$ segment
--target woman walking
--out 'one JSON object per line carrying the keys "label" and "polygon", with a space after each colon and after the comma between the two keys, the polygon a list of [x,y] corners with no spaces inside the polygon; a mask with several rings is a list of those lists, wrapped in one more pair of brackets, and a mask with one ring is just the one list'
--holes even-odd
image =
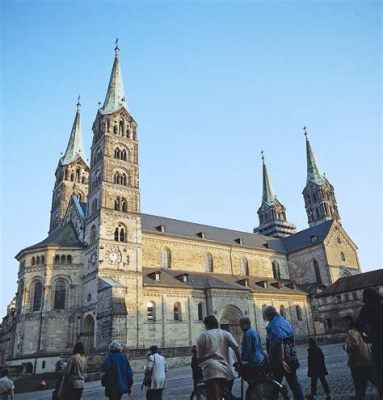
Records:
{"label": "woman walking", "polygon": [[84,389],[85,380],[86,362],[84,346],[80,341],[74,346],[73,353],[66,367],[58,396],[58,399],[63,400],[80,400]]}
{"label": "woman walking", "polygon": [[328,373],[326,368],[324,355],[321,349],[317,344],[314,338],[309,338],[308,341],[309,348],[308,349],[308,375],[311,379],[311,394],[305,397],[309,400],[313,400],[315,395],[317,394],[317,382],[319,377],[319,379],[326,395],[326,400],[330,400],[330,390],[327,382],[325,377]]}
{"label": "woman walking", "polygon": [[133,375],[131,367],[127,357],[122,351],[122,346],[119,341],[113,340],[109,346],[109,353],[106,357],[103,364],[103,370],[105,374],[102,382],[105,387],[105,395],[111,400],[120,400],[124,393],[130,394],[133,381]]}
{"label": "woman walking", "polygon": [[148,374],[150,373],[151,378],[150,387],[149,384],[146,394],[146,400],[162,400],[162,393],[165,386],[165,374],[167,369],[166,364],[166,360],[161,354],[160,356],[158,347],[156,345],[149,347],[150,354],[147,361],[144,372]]}

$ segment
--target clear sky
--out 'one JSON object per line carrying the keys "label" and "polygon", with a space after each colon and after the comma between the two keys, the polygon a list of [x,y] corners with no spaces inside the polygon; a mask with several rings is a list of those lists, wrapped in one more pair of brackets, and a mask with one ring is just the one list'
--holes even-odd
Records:
{"label": "clear sky", "polygon": [[103,101],[113,60],[115,36],[120,38],[121,60],[129,108],[139,125],[142,207],[144,212],[248,231],[258,224],[256,212],[261,202],[261,172],[260,151],[264,150],[275,192],[286,207],[288,219],[300,229],[307,227],[302,192],[306,178],[305,144],[302,128],[306,124],[320,166],[334,186],[344,227],[358,246],[363,271],[377,268],[383,265],[382,242],[383,205],[382,200],[382,2],[376,1],[178,1],[89,1],[1,1],[2,104],[1,113],[1,314],[16,291],[18,265],[14,257],[20,249],[44,239],[47,234],[55,169],[61,152],[65,151],[74,116],[77,96],[82,95],[82,125],[88,156],[92,138],[91,125],[96,115],[98,101]]}

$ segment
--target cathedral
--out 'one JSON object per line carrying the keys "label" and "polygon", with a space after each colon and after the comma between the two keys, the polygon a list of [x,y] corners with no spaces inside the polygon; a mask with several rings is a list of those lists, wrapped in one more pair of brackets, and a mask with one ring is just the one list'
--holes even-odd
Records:
{"label": "cathedral", "polygon": [[38,243],[23,249],[15,256],[19,263],[17,292],[3,356],[8,365],[20,365],[34,360],[34,372],[51,371],[60,356],[69,353],[77,340],[83,340],[88,354],[104,351],[112,339],[119,339],[128,349],[145,349],[154,344],[162,348],[185,349],[194,344],[203,327],[203,318],[209,314],[215,315],[221,326],[240,338],[238,319],[243,316],[249,317],[264,339],[266,323],[261,312],[266,305],[273,304],[281,314],[291,322],[298,338],[326,332],[326,320],[322,320],[311,300],[311,295],[325,288],[341,277],[360,273],[356,246],[342,227],[333,186],[321,172],[306,133],[307,179],[303,193],[309,228],[296,232],[295,226],[287,220],[286,209],[273,192],[265,159],[262,154],[263,182],[262,202],[258,210],[259,225],[250,233],[142,213],[140,206],[139,151],[138,126],[128,109],[120,65],[120,49],[116,45],[113,65],[104,103],[99,106],[92,128],[93,134],[90,165],[86,161],[81,132],[81,106],[78,102],[68,145],[56,168],[48,237]]}

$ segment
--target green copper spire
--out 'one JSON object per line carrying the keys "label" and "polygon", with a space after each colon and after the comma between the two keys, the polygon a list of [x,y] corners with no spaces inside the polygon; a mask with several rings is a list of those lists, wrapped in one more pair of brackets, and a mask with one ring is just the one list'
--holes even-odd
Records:
{"label": "green copper spire", "polygon": [[275,194],[274,196],[270,180],[268,174],[263,151],[260,153],[262,154],[263,174],[263,191],[262,202],[267,203],[265,204],[271,205],[273,204],[275,199]]}
{"label": "green copper spire", "polygon": [[85,161],[85,155],[83,143],[82,138],[81,126],[80,121],[80,110],[81,106],[80,101],[80,97],[79,95],[77,105],[77,109],[71,132],[71,133],[67,148],[64,154],[60,160],[63,165],[69,164],[73,161],[78,157],[80,157]]}
{"label": "green copper spire", "polygon": [[323,184],[325,180],[322,174],[316,161],[315,156],[308,139],[308,134],[306,130],[308,128],[304,127],[304,132],[306,139],[306,145],[307,167],[307,183],[312,182],[321,185]]}
{"label": "green copper spire", "polygon": [[127,109],[124,86],[122,76],[119,58],[119,54],[118,39],[116,39],[115,56],[110,79],[104,103],[100,110],[101,114],[109,114],[114,112],[123,107]]}

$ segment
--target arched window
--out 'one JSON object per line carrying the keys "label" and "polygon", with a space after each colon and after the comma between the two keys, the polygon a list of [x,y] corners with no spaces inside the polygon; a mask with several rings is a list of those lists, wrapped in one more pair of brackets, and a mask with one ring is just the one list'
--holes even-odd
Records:
{"label": "arched window", "polygon": [[127,176],[124,172],[121,177],[121,184],[125,186],[127,186]]}
{"label": "arched window", "polygon": [[120,197],[117,197],[114,202],[114,209],[117,211],[121,210],[120,209]]}
{"label": "arched window", "polygon": [[91,228],[90,239],[91,244],[92,244],[96,242],[96,227],[94,224]]}
{"label": "arched window", "polygon": [[68,255],[66,260],[67,264],[72,264],[72,256],[70,255]]}
{"label": "arched window", "polygon": [[54,309],[59,310],[59,309],[63,309],[65,308],[66,290],[66,283],[62,280],[57,281],[57,282],[55,286],[54,303]]}
{"label": "arched window", "polygon": [[321,276],[318,262],[314,259],[313,262],[315,275],[317,283],[321,284],[323,283],[322,280]]}
{"label": "arched window", "polygon": [[346,260],[344,252],[342,252],[340,253],[341,259],[342,261],[346,261]]}
{"label": "arched window", "polygon": [[113,129],[113,133],[116,134],[118,133],[118,130],[117,125],[114,125]]}
{"label": "arched window", "polygon": [[114,239],[115,241],[119,241],[119,230],[116,226],[114,234]]}
{"label": "arched window", "polygon": [[295,307],[296,309],[297,320],[302,321],[303,317],[302,316],[302,311],[300,306],[298,305]]}
{"label": "arched window", "polygon": [[38,283],[37,281],[34,288],[33,303],[33,311],[39,311],[41,310],[42,302],[42,284],[39,280]]}
{"label": "arched window", "polygon": [[38,255],[36,258],[36,265],[40,265],[40,258]]}
{"label": "arched window", "polygon": [[85,176],[82,176],[81,181],[82,184],[85,184]]}
{"label": "arched window", "polygon": [[76,171],[76,182],[80,182],[80,169],[77,168]]}
{"label": "arched window", "polygon": [[128,212],[128,207],[127,200],[124,198],[122,198],[121,205],[121,211],[124,212]]}
{"label": "arched window", "polygon": [[74,176],[73,172],[70,176],[70,180],[73,181],[74,181]]}
{"label": "arched window", "polygon": [[170,269],[171,267],[171,252],[169,248],[165,248],[161,250],[161,268],[166,269]]}
{"label": "arched window", "polygon": [[61,264],[65,264],[66,259],[65,255],[61,255]]}
{"label": "arched window", "polygon": [[114,158],[119,159],[120,159],[121,153],[120,149],[117,147],[114,151]]}
{"label": "arched window", "polygon": [[127,232],[123,225],[119,224],[119,226],[115,228],[114,235],[114,239],[115,241],[126,242],[127,240]]}
{"label": "arched window", "polygon": [[126,241],[125,234],[126,236],[125,229],[121,228],[120,230],[119,241],[124,242]]}
{"label": "arched window", "polygon": [[178,302],[174,304],[174,320],[177,321],[181,321],[181,306],[179,302]]}
{"label": "arched window", "polygon": [[45,264],[45,256],[43,256],[45,255],[41,256],[41,264]]}
{"label": "arched window", "polygon": [[127,153],[125,149],[124,148],[121,152],[121,160],[126,161],[127,159]]}
{"label": "arched window", "polygon": [[273,275],[275,279],[280,279],[281,277],[280,267],[278,262],[277,261],[273,261],[272,264]]}
{"label": "arched window", "polygon": [[205,271],[208,272],[213,272],[214,267],[213,262],[213,257],[211,253],[207,253],[205,256]]}
{"label": "arched window", "polygon": [[60,262],[60,256],[58,255],[56,255],[54,260],[55,264],[59,264]]}
{"label": "arched window", "polygon": [[35,257],[33,256],[31,260],[31,265],[34,266],[35,264]]}
{"label": "arched window", "polygon": [[243,257],[241,260],[241,275],[249,276],[249,268],[248,261],[246,257]]}
{"label": "arched window", "polygon": [[203,321],[204,317],[203,303],[198,303],[198,319],[199,321]]}
{"label": "arched window", "polygon": [[264,321],[266,321],[265,314],[264,316],[264,311],[267,306],[268,305],[264,304],[262,306],[262,316]]}
{"label": "arched window", "polygon": [[114,175],[114,183],[116,184],[120,184],[121,181],[119,172],[117,171]]}
{"label": "arched window", "polygon": [[155,321],[156,317],[156,310],[155,303],[151,301],[150,300],[147,304],[147,320],[150,321]]}
{"label": "arched window", "polygon": [[285,319],[286,317],[286,312],[285,307],[286,306],[282,305],[280,307],[280,315],[284,317]]}

